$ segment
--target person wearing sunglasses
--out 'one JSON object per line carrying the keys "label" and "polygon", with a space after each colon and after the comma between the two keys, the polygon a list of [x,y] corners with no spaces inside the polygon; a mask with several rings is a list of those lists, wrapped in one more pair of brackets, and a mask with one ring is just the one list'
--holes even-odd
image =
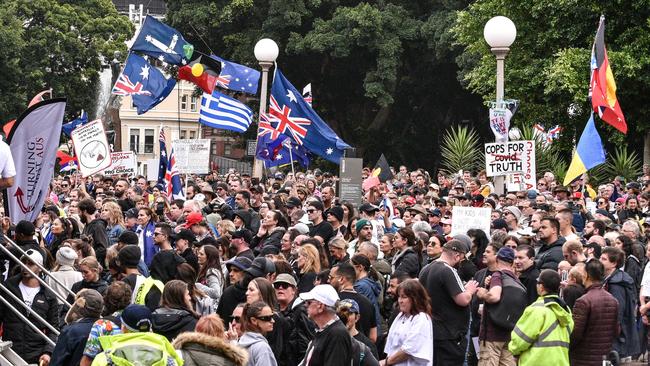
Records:
{"label": "person wearing sunglasses", "polygon": [[277,366],[277,362],[273,352],[265,336],[273,330],[274,322],[273,312],[270,306],[263,301],[255,301],[245,305],[243,309],[241,320],[241,326],[244,332],[238,343],[242,347],[248,351],[249,359],[248,366]]}
{"label": "person wearing sunglasses", "polygon": [[296,357],[291,364],[295,364],[304,357],[309,342],[313,339],[316,326],[308,317],[305,303],[300,303],[294,306],[297,295],[297,283],[295,279],[291,274],[286,273],[282,273],[278,275],[273,283],[279,307],[279,314],[285,319],[289,320],[293,325],[288,342],[290,357]]}

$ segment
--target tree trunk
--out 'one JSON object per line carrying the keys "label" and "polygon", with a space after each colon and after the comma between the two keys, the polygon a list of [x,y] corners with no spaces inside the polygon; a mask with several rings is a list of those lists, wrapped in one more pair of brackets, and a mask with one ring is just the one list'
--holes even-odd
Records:
{"label": "tree trunk", "polygon": [[643,172],[645,176],[650,175],[650,130],[646,132],[644,140],[643,165]]}

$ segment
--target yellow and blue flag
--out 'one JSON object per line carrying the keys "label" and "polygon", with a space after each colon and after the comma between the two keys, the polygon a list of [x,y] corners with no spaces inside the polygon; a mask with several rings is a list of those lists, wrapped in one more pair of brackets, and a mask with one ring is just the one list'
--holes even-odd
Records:
{"label": "yellow and blue flag", "polygon": [[564,185],[568,186],[570,182],[588,170],[606,161],[605,152],[602,145],[602,141],[595,127],[593,113],[592,113],[582,133],[570,165],[564,179]]}

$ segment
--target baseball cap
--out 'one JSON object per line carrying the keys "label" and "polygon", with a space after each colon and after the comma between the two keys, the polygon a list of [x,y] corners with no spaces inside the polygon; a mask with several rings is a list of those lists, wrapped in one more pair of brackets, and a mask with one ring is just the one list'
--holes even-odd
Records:
{"label": "baseball cap", "polygon": [[29,260],[33,262],[42,266],[43,266],[44,260],[42,255],[38,250],[32,249],[30,249],[26,251],[26,255],[21,256],[21,262],[26,262],[24,261]]}
{"label": "baseball cap", "polygon": [[510,263],[513,263],[514,261],[515,254],[513,249],[509,247],[503,247],[498,250],[497,255],[497,259]]}
{"label": "baseball cap", "polygon": [[291,208],[300,207],[302,206],[302,203],[298,197],[293,196],[288,198],[285,204],[287,208]]}
{"label": "baseball cap", "polygon": [[360,309],[358,304],[355,300],[351,299],[344,299],[339,302],[339,306],[341,306],[348,307],[350,312],[353,313],[359,314],[360,313]]}
{"label": "baseball cap", "polygon": [[184,227],[189,228],[194,225],[199,224],[203,219],[203,215],[199,212],[192,212],[187,215],[186,220]]}
{"label": "baseball cap", "polygon": [[275,264],[270,260],[264,257],[256,257],[249,268],[244,271],[249,273],[255,277],[263,277],[270,273],[275,272]]}
{"label": "baseball cap", "polygon": [[195,236],[190,230],[186,229],[181,229],[175,236],[176,240],[182,239],[186,240],[191,243],[192,243],[196,242],[196,238]]}
{"label": "baseball cap", "polygon": [[457,252],[463,254],[467,253],[467,249],[465,245],[461,241],[456,239],[453,239],[444,244],[443,248]]}
{"label": "baseball cap", "polygon": [[97,291],[93,289],[82,289],[76,296],[71,308],[69,311],[77,313],[80,317],[89,317],[96,318],[100,317],[104,306],[104,300],[101,294]]}
{"label": "baseball cap", "polygon": [[238,238],[244,239],[245,242],[250,244],[252,240],[253,236],[250,230],[243,228],[245,229],[242,229],[231,232],[231,237],[234,239],[240,239]]}
{"label": "baseball cap", "polygon": [[293,226],[294,230],[295,228],[300,234],[304,235],[308,234],[310,230],[307,224],[300,222]]}
{"label": "baseball cap", "polygon": [[133,332],[146,332],[150,331],[152,324],[152,313],[149,308],[143,305],[135,304],[131,304],[126,307],[121,314],[121,320],[123,325],[129,330]]}
{"label": "baseball cap", "polygon": [[429,215],[431,215],[439,217],[441,216],[441,212],[438,208],[434,208],[436,209],[429,210]]}
{"label": "baseball cap", "polygon": [[448,218],[444,218],[439,222],[443,225],[452,225],[452,219]]}
{"label": "baseball cap", "polygon": [[250,267],[252,263],[252,262],[249,258],[245,257],[236,257],[229,260],[225,263],[227,269],[230,269],[231,266],[235,266],[237,268],[242,271],[244,271]]}
{"label": "baseball cap", "polygon": [[335,289],[331,285],[327,284],[322,284],[314,287],[311,291],[304,293],[300,294],[300,298],[305,301],[314,300],[319,302],[325,305],[330,307],[334,307],[339,299],[339,297]]}
{"label": "baseball cap", "polygon": [[16,234],[29,235],[34,235],[35,233],[35,227],[33,223],[29,221],[25,220],[21,220],[16,226],[15,228],[15,232]]}
{"label": "baseball cap", "polygon": [[278,275],[273,283],[286,283],[294,287],[297,287],[297,283],[295,279],[292,275],[285,273],[283,273]]}
{"label": "baseball cap", "polygon": [[125,218],[137,218],[138,214],[138,210],[135,208],[131,208],[125,212]]}
{"label": "baseball cap", "polygon": [[380,210],[378,209],[380,208],[370,203],[366,202],[359,206],[358,210],[361,212],[365,212],[368,213],[372,212]]}

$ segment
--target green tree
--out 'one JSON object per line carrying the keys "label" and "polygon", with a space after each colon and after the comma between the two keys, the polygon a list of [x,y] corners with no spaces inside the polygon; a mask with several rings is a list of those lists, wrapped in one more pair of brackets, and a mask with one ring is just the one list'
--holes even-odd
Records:
{"label": "green tree", "polygon": [[[650,8],[646,1],[611,1],[549,0],[526,2],[511,0],[483,0],[472,3],[466,10],[458,12],[453,32],[457,43],[464,49],[457,59],[460,69],[459,77],[463,85],[486,100],[494,100],[495,70],[496,61],[482,35],[484,25],[492,16],[505,15],[514,21],[518,31],[517,37],[506,60],[506,98],[521,99],[521,107],[515,119],[520,125],[538,123],[550,126],[560,123],[564,128],[560,143],[569,159],[571,148],[585,126],[591,106],[587,100],[590,74],[590,54],[600,15],[606,15],[605,40],[611,67],[618,87],[617,95],[627,120],[629,132],[626,137],[595,117],[608,150],[613,151],[616,145],[626,140],[632,147],[641,147],[644,133],[650,149],[649,120],[650,112],[644,99],[650,90]],[[577,105],[581,111],[572,119],[567,116],[567,108],[572,104]],[[646,155],[646,163],[650,162],[650,155]]]}
{"label": "green tree", "polygon": [[68,100],[68,113],[73,114],[84,108],[93,117],[95,112],[99,75],[103,64],[112,59],[114,51],[126,51],[125,41],[132,37],[133,27],[127,17],[119,15],[110,0],[5,0],[0,9],[0,21],[2,25],[0,32],[0,69],[2,73],[0,100],[0,123],[17,116],[25,109],[30,98],[44,89],[52,88],[55,96],[66,96]]}
{"label": "green tree", "polygon": [[453,38],[449,32],[455,20],[455,11],[467,6],[468,1],[452,0],[441,2],[416,2],[408,0],[371,1],[329,0],[271,0],[267,2],[248,0],[219,0],[208,3],[200,0],[169,0],[167,20],[202,52],[212,50],[218,55],[255,67],[256,61],[252,52],[256,41],[263,37],[270,37],[280,45],[279,67],[297,88],[312,82],[315,109],[346,142],[358,148],[359,155],[372,165],[383,151],[390,162],[407,164],[411,167],[435,168],[439,164],[441,134],[448,126],[461,122],[478,125],[479,121],[487,128],[487,114],[479,99],[462,88],[456,77],[458,71],[451,45]]}

